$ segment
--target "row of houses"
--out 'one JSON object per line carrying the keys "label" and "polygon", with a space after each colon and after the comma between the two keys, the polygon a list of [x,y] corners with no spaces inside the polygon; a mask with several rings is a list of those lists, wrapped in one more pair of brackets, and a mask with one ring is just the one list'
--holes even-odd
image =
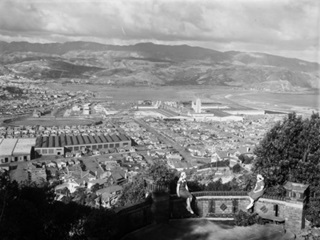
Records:
{"label": "row of houses", "polygon": [[69,135],[74,135],[85,134],[89,135],[102,134],[112,134],[117,131],[107,124],[102,124],[100,125],[94,125],[88,126],[84,125],[74,126],[58,126],[60,127],[54,126],[50,127],[36,126],[31,126],[9,127],[0,127],[0,138],[25,138],[29,137],[48,136],[53,135],[53,136],[66,134]]}

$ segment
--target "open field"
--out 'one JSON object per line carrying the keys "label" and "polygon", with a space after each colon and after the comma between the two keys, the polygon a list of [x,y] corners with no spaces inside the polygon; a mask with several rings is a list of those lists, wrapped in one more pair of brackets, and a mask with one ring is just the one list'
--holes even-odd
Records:
{"label": "open field", "polygon": [[310,92],[309,94],[303,93],[274,93],[266,92],[252,93],[236,93],[226,96],[226,98],[239,104],[242,105],[254,108],[261,108],[267,110],[290,112],[294,111],[298,113],[309,114],[320,111],[320,96],[319,92]]}
{"label": "open field", "polygon": [[19,120],[8,123],[7,124],[3,123],[2,126],[18,126],[22,125],[27,126],[33,126],[37,125],[46,126],[61,126],[70,125],[68,126],[75,125],[84,125],[91,124],[99,120],[95,119],[63,119],[59,118],[55,119],[54,118],[50,119],[46,118],[46,119],[37,118],[39,119],[33,118],[27,118],[25,119],[19,119]]}

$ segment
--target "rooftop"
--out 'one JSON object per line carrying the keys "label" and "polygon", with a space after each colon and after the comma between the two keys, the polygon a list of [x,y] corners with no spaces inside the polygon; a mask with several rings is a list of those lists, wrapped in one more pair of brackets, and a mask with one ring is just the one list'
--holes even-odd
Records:
{"label": "rooftop", "polygon": [[310,186],[308,185],[297,183],[295,183],[288,181],[284,186],[285,189],[290,190],[294,190],[298,192],[302,192],[302,193]]}
{"label": "rooftop", "polygon": [[53,147],[60,147],[78,145],[96,144],[111,143],[125,141],[130,141],[129,137],[122,134],[120,135],[97,135],[93,136],[89,135],[89,136],[84,135],[68,136],[70,135],[50,136],[38,137],[36,141],[36,146],[37,148],[42,147],[42,148]]}
{"label": "rooftop", "polygon": [[19,139],[14,149],[13,153],[14,155],[23,154],[30,154],[30,153],[32,146],[35,146],[36,140],[36,138],[25,138],[27,139],[22,138],[20,139]]}
{"label": "rooftop", "polygon": [[8,156],[12,155],[14,149],[17,142],[17,139],[3,139],[1,143],[0,144],[0,154],[3,156]]}

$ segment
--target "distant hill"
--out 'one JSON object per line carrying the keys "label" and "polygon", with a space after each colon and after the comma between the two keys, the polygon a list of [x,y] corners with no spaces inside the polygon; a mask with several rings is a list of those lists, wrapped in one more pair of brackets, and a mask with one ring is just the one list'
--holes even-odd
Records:
{"label": "distant hill", "polygon": [[287,58],[263,53],[249,53],[233,51],[223,52],[203,48],[184,45],[175,46],[161,45],[150,43],[143,43],[127,46],[107,45],[89,42],[49,43],[45,44],[22,42],[0,42],[0,74],[4,75],[10,72],[32,78],[39,79],[74,79],[86,79],[89,83],[121,85],[182,85],[186,84],[197,85],[212,85],[239,86],[247,88],[281,91],[296,91],[315,88],[319,88],[319,64],[291,58]]}

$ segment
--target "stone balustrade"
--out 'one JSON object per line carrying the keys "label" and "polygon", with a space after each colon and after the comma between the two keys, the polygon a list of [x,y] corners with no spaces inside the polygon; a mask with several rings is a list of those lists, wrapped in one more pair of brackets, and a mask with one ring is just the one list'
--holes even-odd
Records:
{"label": "stone balustrade", "polygon": [[[190,217],[190,214],[186,211],[185,199],[179,198],[175,195],[170,195],[166,192],[152,193],[152,201],[135,205],[121,210],[117,213],[119,223],[120,233],[123,235],[152,223],[152,222],[159,223],[167,222],[171,219]],[[227,219],[233,219],[236,213],[241,210],[245,212],[249,202],[248,192],[232,191],[205,191],[203,192],[193,192],[194,200],[193,198],[192,207],[196,214],[201,218],[218,219],[216,220]],[[254,212],[262,216],[269,216],[284,219],[285,223],[285,228],[296,234],[304,228],[305,222],[305,207],[307,199],[304,194],[287,194],[286,198],[269,195],[263,195],[255,204],[253,208]]]}

